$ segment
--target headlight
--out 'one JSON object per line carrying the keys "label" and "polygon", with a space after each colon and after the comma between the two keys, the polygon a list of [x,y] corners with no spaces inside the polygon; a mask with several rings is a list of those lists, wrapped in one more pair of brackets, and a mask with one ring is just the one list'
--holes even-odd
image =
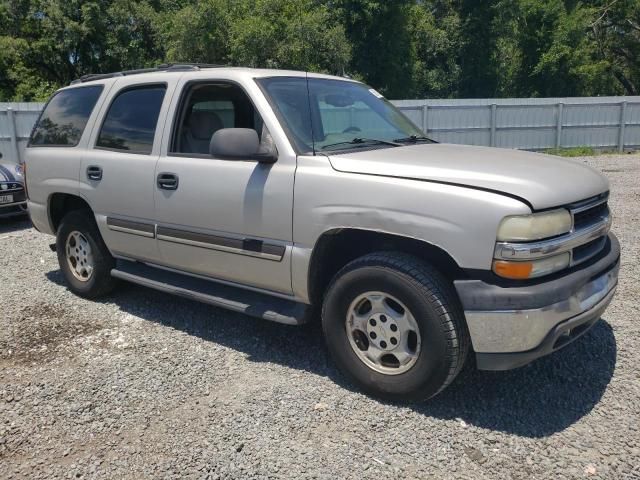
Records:
{"label": "headlight", "polygon": [[572,229],[572,217],[568,210],[564,209],[560,209],[551,211],[527,215],[505,217],[498,228],[497,241],[503,241],[526,242],[548,238],[567,233]]}
{"label": "headlight", "polygon": [[550,274],[564,269],[568,267],[570,262],[570,252],[542,259],[530,261],[512,261],[494,260],[493,265],[493,269],[496,274],[502,277],[512,279],[530,279]]}

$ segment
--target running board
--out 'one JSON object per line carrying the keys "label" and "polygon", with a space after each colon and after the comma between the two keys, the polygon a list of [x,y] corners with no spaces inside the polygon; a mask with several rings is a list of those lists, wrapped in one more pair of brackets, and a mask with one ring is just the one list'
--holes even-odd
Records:
{"label": "running board", "polygon": [[116,278],[168,293],[173,294],[215,306],[276,322],[291,325],[299,325],[307,322],[308,305],[264,294],[203,279],[150,266],[142,263],[122,260],[118,260],[117,267],[111,270],[111,275]]}

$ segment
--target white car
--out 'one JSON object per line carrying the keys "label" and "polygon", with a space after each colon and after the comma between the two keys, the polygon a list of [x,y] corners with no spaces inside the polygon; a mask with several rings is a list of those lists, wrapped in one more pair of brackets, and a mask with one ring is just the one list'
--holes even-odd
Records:
{"label": "white car", "polygon": [[59,263],[72,292],[92,299],[111,290],[117,278],[289,325],[321,318],[327,348],[337,365],[363,390],[390,399],[430,398],[451,383],[472,351],[479,369],[502,370],[524,365],[579,338],[596,323],[615,293],[621,248],[610,230],[609,182],[592,168],[564,159],[522,151],[440,144],[429,139],[378,92],[355,80],[310,73],[176,64],[149,70],[86,77],[56,93],[44,110],[26,150],[30,216],[36,229],[55,236]]}

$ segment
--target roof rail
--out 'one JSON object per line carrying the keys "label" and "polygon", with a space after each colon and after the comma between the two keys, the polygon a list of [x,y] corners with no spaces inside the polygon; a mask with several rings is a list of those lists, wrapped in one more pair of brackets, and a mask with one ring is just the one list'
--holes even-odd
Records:
{"label": "roof rail", "polygon": [[219,68],[228,67],[228,65],[217,64],[201,63],[167,63],[156,66],[156,69],[165,70],[195,70],[205,68]]}
{"label": "roof rail", "polygon": [[73,80],[70,85],[72,85],[105,79],[123,76],[127,76],[146,73],[165,71],[178,71],[199,70],[203,68],[219,68],[227,66],[225,65],[212,64],[202,63],[165,63],[155,67],[131,70],[102,74],[87,74],[82,76],[78,79]]}

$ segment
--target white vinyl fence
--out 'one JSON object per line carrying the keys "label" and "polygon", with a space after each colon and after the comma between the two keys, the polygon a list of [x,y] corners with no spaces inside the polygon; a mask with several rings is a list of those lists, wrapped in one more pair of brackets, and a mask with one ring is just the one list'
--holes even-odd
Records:
{"label": "white vinyl fence", "polygon": [[23,153],[33,126],[37,120],[41,110],[45,105],[41,103],[4,103],[0,102],[0,153],[2,156],[0,162],[9,162],[16,163],[20,162],[23,157]]}
{"label": "white vinyl fence", "polygon": [[[534,150],[563,147],[589,146],[598,149],[634,149],[640,147],[640,97],[585,97],[579,98],[485,99],[435,100],[398,100],[393,102],[430,137],[440,142],[479,145]],[[33,126],[44,104],[38,103],[0,103],[0,153],[3,161],[18,162],[23,158],[23,151]],[[351,118],[357,118],[358,109],[354,107],[351,111],[337,113],[332,120],[337,126],[350,125]]]}

